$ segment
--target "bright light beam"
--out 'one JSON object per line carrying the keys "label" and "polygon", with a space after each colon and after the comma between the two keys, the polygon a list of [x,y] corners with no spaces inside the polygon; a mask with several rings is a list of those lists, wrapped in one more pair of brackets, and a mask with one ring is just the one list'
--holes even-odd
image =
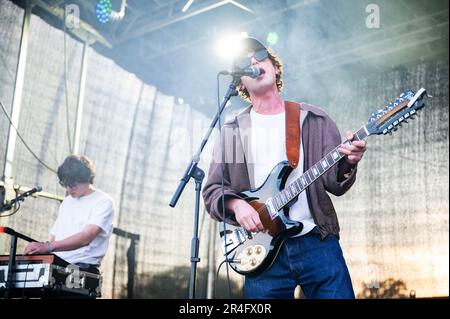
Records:
{"label": "bright light beam", "polygon": [[248,36],[247,32],[241,32],[241,33],[225,37],[218,41],[217,46],[216,48],[219,55],[221,57],[225,59],[231,59],[238,54],[241,49],[242,49],[239,44],[239,40]]}
{"label": "bright light beam", "polygon": [[192,4],[194,1],[195,0],[188,0],[188,1],[184,6],[182,9],[182,12],[186,12]]}
{"label": "bright light beam", "polygon": [[237,7],[241,9],[251,13],[254,14],[254,11],[245,6],[241,4],[236,1],[230,0],[229,3],[236,6]]}

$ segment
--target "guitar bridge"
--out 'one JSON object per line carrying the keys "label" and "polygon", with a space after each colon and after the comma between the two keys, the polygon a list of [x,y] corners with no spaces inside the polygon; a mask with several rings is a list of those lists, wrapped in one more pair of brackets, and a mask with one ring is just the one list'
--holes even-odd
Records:
{"label": "guitar bridge", "polygon": [[246,237],[245,230],[239,229],[234,229],[234,230],[230,232],[225,232],[227,233],[222,236],[222,245],[223,254],[226,255],[228,254],[244,243],[246,241]]}

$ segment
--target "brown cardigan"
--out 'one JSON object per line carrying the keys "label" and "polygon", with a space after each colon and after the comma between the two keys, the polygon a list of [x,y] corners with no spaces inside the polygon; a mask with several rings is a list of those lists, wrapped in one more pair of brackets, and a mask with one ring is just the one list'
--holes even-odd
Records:
{"label": "brown cardigan", "polygon": [[[220,160],[224,161],[224,187],[225,201],[230,198],[240,198],[238,193],[255,187],[250,177],[253,177],[253,168],[249,143],[251,139],[250,106],[230,121],[224,124],[221,135],[222,143],[226,148],[226,152],[220,152],[219,140],[215,143],[213,159],[210,166],[208,177],[202,192],[206,209],[215,220],[223,220],[222,212],[221,187],[221,167]],[[339,226],[337,216],[331,200],[327,192],[339,196],[345,193],[354,183],[357,169],[355,167],[347,178],[338,183],[338,173],[342,176],[341,170],[348,170],[344,160],[342,160],[306,189],[307,197],[312,216],[315,222],[319,227],[322,238],[329,234],[339,235]],[[302,139],[305,153],[304,170],[308,169],[341,143],[341,137],[335,122],[320,108],[303,102],[301,106],[302,132]],[[237,225],[233,212],[226,211],[225,222]]]}

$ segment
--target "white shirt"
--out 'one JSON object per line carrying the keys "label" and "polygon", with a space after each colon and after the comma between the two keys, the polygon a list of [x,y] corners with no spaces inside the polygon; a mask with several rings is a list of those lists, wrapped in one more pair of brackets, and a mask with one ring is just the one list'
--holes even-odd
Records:
{"label": "white shirt", "polygon": [[66,238],[82,231],[86,225],[91,224],[100,227],[102,230],[98,236],[88,245],[75,250],[55,252],[55,254],[70,263],[79,263],[79,262],[99,265],[103,257],[106,253],[113,226],[112,224],[114,211],[114,206],[112,198],[102,191],[97,189],[91,194],[77,198],[69,196],[65,198],[59,208],[58,216],[49,233],[55,237],[55,240],[62,240]]}
{"label": "white shirt", "polygon": [[[271,115],[262,114],[255,112],[252,107],[250,114],[251,120],[251,149],[254,168],[254,176],[255,186],[258,187],[262,185],[273,168],[280,162],[287,159],[286,152],[285,129],[285,112]],[[297,202],[292,205],[289,212],[289,218],[303,223],[303,229],[299,235],[303,235],[309,232],[316,226],[313,219],[308,203],[305,190],[298,197]],[[300,155],[298,167],[292,171],[286,182],[286,187],[294,181],[303,174],[304,154],[302,141],[300,137]]]}

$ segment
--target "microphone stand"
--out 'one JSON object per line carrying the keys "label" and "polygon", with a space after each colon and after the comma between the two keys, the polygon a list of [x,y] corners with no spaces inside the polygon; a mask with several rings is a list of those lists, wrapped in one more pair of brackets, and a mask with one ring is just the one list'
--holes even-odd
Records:
{"label": "microphone stand", "polygon": [[16,193],[16,197],[13,199],[8,203],[4,204],[1,201],[0,204],[0,212],[7,210],[11,210],[13,206],[14,205],[18,203],[20,201],[24,201],[26,197],[30,196],[35,193],[38,192],[42,191],[42,187],[38,186],[36,186],[36,187],[25,192],[17,196],[17,190]]}
{"label": "microphone stand", "polygon": [[196,271],[197,263],[201,260],[198,256],[199,241],[198,236],[199,207],[200,205],[200,194],[202,181],[205,175],[204,171],[197,166],[200,159],[200,155],[204,148],[226,105],[230,98],[238,94],[236,87],[240,81],[240,76],[235,75],[232,80],[217,113],[213,119],[208,130],[203,139],[198,150],[193,157],[184,174],[169,204],[171,207],[175,207],[180,196],[191,177],[195,179],[195,193],[194,226],[194,234],[191,243],[191,256],[190,260],[191,264],[189,286],[189,290],[188,299],[195,299],[195,287]]}

